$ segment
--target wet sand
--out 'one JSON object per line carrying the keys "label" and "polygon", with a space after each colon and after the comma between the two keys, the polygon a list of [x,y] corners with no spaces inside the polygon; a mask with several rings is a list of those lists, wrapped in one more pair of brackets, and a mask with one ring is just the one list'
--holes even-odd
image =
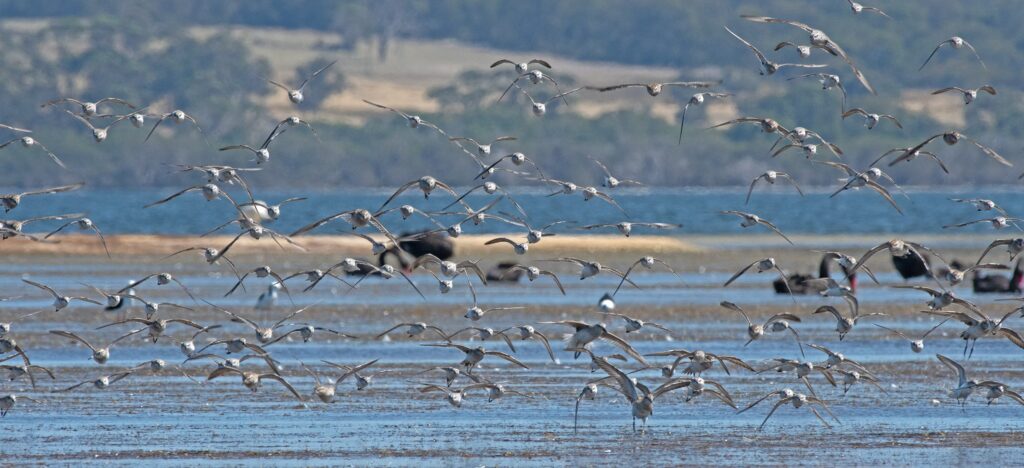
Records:
{"label": "wet sand", "polygon": [[[110,260],[90,252],[75,256],[9,254],[0,269],[3,294],[25,296],[0,305],[0,322],[46,307],[51,300],[20,283],[21,272],[74,295],[88,292],[78,280],[113,289],[148,272],[170,270],[199,296],[263,322],[273,322],[297,307],[314,305],[295,320],[354,334],[358,339],[338,339],[320,331],[309,344],[295,339],[267,347],[306,401],[302,405],[271,380],[253,394],[233,376],[197,385],[173,369],[139,372],[103,391],[87,386],[65,394],[52,391],[154,359],[163,359],[200,381],[216,366],[210,361],[184,363],[176,344],[191,334],[173,325],[157,344],[131,338],[113,346],[111,360],[103,367],[91,362],[88,350],[46,332],[53,329],[73,330],[98,343],[106,343],[133,328],[129,324],[94,330],[122,314],[79,305],[14,322],[12,334],[36,364],[53,369],[57,379],[40,376],[36,390],[24,379],[0,383],[0,392],[34,397],[39,403],[20,400],[2,422],[0,462],[41,464],[94,462],[239,465],[429,465],[674,464],[962,464],[1019,458],[1024,408],[1006,397],[988,407],[981,395],[973,395],[963,410],[947,395],[955,377],[933,357],[938,352],[965,363],[971,378],[989,378],[1024,386],[1020,349],[1003,339],[982,339],[968,362],[957,334],[964,327],[948,323],[932,336],[922,354],[911,353],[908,343],[870,324],[876,323],[919,334],[938,322],[921,313],[925,294],[890,288],[901,283],[883,258],[876,267],[884,285],[862,284],[862,308],[888,316],[867,318],[839,342],[831,316],[810,314],[821,303],[846,309],[838,299],[778,296],[768,290],[768,274],[745,277],[729,288],[719,286],[737,266],[760,257],[759,247],[737,251],[718,247],[714,239],[683,239],[688,247],[657,254],[676,266],[680,274],[641,272],[635,279],[643,289],[620,292],[618,311],[667,326],[674,334],[645,330],[625,335],[622,321],[599,314],[593,306],[601,293],[619,282],[603,275],[580,282],[568,265],[555,265],[569,292],[565,297],[547,282],[493,285],[477,289],[481,307],[524,304],[525,310],[489,313],[477,323],[461,318],[471,301],[464,283],[442,296],[429,274],[412,276],[428,298],[423,302],[402,279],[368,279],[353,292],[336,282],[301,294],[302,281],[292,283],[294,307],[283,293],[273,311],[255,311],[250,307],[269,282],[256,279],[228,298],[221,297],[233,282],[229,274],[194,257],[137,265],[126,255]],[[418,373],[432,366],[453,365],[462,358],[457,350],[420,346],[437,342],[428,337],[409,339],[397,331],[384,341],[372,337],[399,322],[425,321],[450,332],[466,326],[506,327],[552,320],[604,321],[645,354],[670,348],[697,349],[738,356],[762,369],[775,357],[802,359],[797,343],[787,334],[770,335],[747,346],[743,317],[716,306],[723,299],[735,301],[758,319],[786,310],[803,318],[796,326],[804,343],[819,343],[860,362],[879,378],[884,391],[858,383],[846,395],[816,374],[810,382],[840,420],[827,429],[807,411],[781,407],[761,432],[755,431],[771,408],[768,401],[742,414],[705,395],[686,403],[681,392],[659,397],[645,433],[633,433],[628,406],[611,389],[602,387],[596,400],[581,402],[578,433],[573,433],[574,400],[585,382],[603,376],[590,371],[587,359],[574,360],[571,352],[555,351],[559,362],[552,363],[540,343],[514,341],[515,355],[531,369],[519,369],[489,356],[475,372],[531,397],[511,395],[490,403],[485,393],[471,392],[460,410],[449,406],[440,394],[415,392],[418,382],[444,383],[440,372]],[[338,386],[338,401],[330,405],[310,400],[313,379],[301,370],[300,361],[329,374],[321,359],[352,365],[379,357],[372,386],[357,392],[351,379]],[[755,373],[731,367],[728,374],[717,367],[703,375],[724,385],[741,409],[767,392],[787,387],[805,393],[809,390],[790,373]],[[160,311],[162,318],[185,317],[203,324],[224,323],[213,337],[254,337],[251,329],[225,320],[223,314],[194,304],[175,287],[148,285],[138,291],[144,297],[196,307],[197,311]],[[332,263],[348,253],[336,244],[310,255],[250,254],[240,248],[235,262],[246,269],[268,261],[284,273]],[[813,271],[816,252],[765,247],[797,270]],[[1013,308],[995,297],[970,296],[994,316]],[[643,251],[625,249],[600,258],[623,268]],[[482,255],[486,266],[513,256],[460,248],[459,258]],[[941,252],[975,258],[980,250],[969,240]],[[557,350],[566,326],[537,325]],[[656,368],[635,374],[651,386],[665,382]],[[482,344],[488,349],[509,351],[503,342],[493,339]],[[805,346],[806,359],[821,362],[826,356]],[[566,254],[531,250],[530,260]],[[595,348],[601,354],[616,352],[617,348],[602,343]],[[666,358],[650,358],[655,367],[671,363]],[[350,255],[366,255],[357,243]],[[248,360],[246,369],[267,368]],[[640,368],[631,360],[624,369]]]}

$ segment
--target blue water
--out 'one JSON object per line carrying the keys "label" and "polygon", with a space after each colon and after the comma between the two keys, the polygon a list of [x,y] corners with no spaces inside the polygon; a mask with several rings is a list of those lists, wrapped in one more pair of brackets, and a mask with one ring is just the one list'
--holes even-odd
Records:
{"label": "blue water", "polygon": [[[909,198],[893,193],[904,214],[900,215],[875,192],[849,191],[829,199],[830,191],[810,190],[802,198],[791,187],[757,187],[749,205],[744,206],[745,188],[700,190],[632,189],[611,192],[633,221],[652,221],[683,224],[684,228],[674,231],[656,231],[663,234],[708,234],[741,232],[738,218],[718,213],[730,209],[752,212],[772,221],[788,234],[857,234],[942,232],[942,225],[992,217],[996,212],[978,213],[972,206],[951,202],[948,198],[990,198],[1015,215],[1015,208],[1024,204],[1024,193],[1012,187],[987,188],[983,191],[965,189],[909,191]],[[89,190],[24,199],[20,207],[3,218],[22,219],[38,216],[79,212],[87,213],[106,234],[201,234],[233,217],[232,207],[223,199],[207,202],[197,193],[189,193],[168,203],[147,209],[143,206],[175,192],[174,188],[137,190]],[[580,225],[624,221],[625,215],[598,198],[584,203],[580,194],[551,196],[537,188],[517,189],[511,193],[529,215],[529,221],[537,227],[556,220],[567,219],[578,224],[555,226],[553,232],[577,232]],[[285,205],[281,219],[269,225],[279,232],[288,233],[319,218],[341,211],[357,208],[377,209],[389,197],[390,191],[360,191],[326,192],[261,192],[256,198],[272,203],[294,196],[307,196],[309,200]],[[410,190],[388,205],[395,207],[408,203],[426,212],[441,210],[454,198],[438,190],[426,201],[417,190]],[[403,221],[396,212],[384,217],[385,224],[394,231],[403,232],[436,227],[422,218],[416,217]],[[514,231],[512,227],[493,220],[479,226],[465,225],[465,232],[493,233]],[[484,207],[494,196],[473,194],[465,199],[475,208]],[[960,232],[992,232],[988,224],[979,224],[956,230]],[[317,233],[332,233],[346,226],[341,221],[320,228]],[[60,222],[50,222],[28,226],[26,232],[40,232]],[[514,206],[502,201],[492,212],[513,212]],[[245,200],[244,192],[234,188],[231,192],[237,201]],[[440,216],[445,224],[460,220],[455,216]],[[651,232],[639,227],[636,232]]]}

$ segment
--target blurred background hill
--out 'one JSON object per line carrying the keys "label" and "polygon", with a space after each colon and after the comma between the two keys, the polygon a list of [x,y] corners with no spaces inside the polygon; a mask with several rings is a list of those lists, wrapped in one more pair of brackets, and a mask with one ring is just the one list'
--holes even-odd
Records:
{"label": "blurred background hill", "polygon": [[[56,2],[0,1],[0,122],[27,127],[73,169],[59,174],[47,159],[9,147],[0,153],[5,169],[0,186],[26,186],[86,180],[93,186],[181,185],[163,164],[221,163],[248,166],[248,153],[216,151],[216,147],[244,143],[257,146],[280,120],[294,113],[312,122],[322,141],[292,130],[274,142],[272,164],[288,167],[249,178],[262,187],[374,187],[399,185],[415,175],[429,174],[466,184],[476,172],[467,157],[435,134],[411,133],[402,121],[362,103],[366,99],[420,114],[452,134],[486,139],[505,134],[520,138],[503,149],[521,151],[539,162],[551,178],[592,180],[597,174],[587,155],[604,160],[615,172],[663,187],[741,185],[768,168],[787,170],[809,184],[829,184],[831,172],[811,168],[797,151],[772,160],[767,152],[774,140],[751,126],[709,131],[703,128],[742,115],[772,117],[785,125],[812,128],[847,151],[843,160],[861,168],[890,148],[910,146],[933,134],[953,127],[991,146],[1019,166],[1008,172],[967,145],[935,146],[953,172],[948,176],[931,164],[919,162],[892,168],[900,183],[920,185],[1014,183],[1019,170],[1024,106],[1020,71],[1024,66],[1024,15],[1018,1],[992,0],[982,10],[969,1],[875,0],[893,19],[868,14],[852,15],[846,0],[786,1],[695,0],[582,1],[475,1],[179,0],[174,2],[75,0]],[[904,130],[884,124],[869,132],[858,117],[841,121],[839,94],[822,91],[816,80],[785,80],[801,71],[786,70],[768,78],[759,75],[753,54],[721,28],[728,26],[780,62],[798,62],[795,50],[770,51],[781,40],[806,43],[806,34],[790,26],[755,24],[738,18],[741,13],[796,19],[824,30],[850,54],[879,92],[870,96],[841,62],[817,50],[807,62],[826,63],[845,80],[850,106],[898,116]],[[608,93],[583,92],[537,119],[521,96],[494,102],[515,76],[511,67],[487,68],[502,57],[518,60],[540,57],[550,61],[561,88],[639,81],[723,80],[718,89],[736,96],[688,111],[686,140],[676,145],[680,110],[693,90],[676,90],[651,98],[641,88]],[[194,132],[168,124],[143,145],[146,131],[119,124],[104,143],[94,144],[87,128],[57,108],[40,109],[42,102],[61,96],[95,99],[115,95],[159,113],[181,108],[197,118],[213,148]],[[292,83],[335,58],[339,63],[307,87],[305,102],[296,109],[266,78]],[[981,68],[967,51],[942,50],[922,72],[917,69],[937,43],[954,35],[961,35],[976,47],[989,69]],[[1000,92],[965,106],[959,95],[930,96],[930,91],[947,86],[976,87],[993,84]],[[533,92],[547,98],[551,89],[536,87]]]}

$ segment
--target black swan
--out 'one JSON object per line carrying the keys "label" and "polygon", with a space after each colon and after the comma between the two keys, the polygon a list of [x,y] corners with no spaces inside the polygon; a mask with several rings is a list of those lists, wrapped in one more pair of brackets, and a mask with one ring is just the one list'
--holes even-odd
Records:
{"label": "black swan", "polygon": [[972,281],[973,289],[975,293],[1020,293],[1022,290],[1021,284],[1024,277],[1024,269],[1022,269],[1021,259],[1018,260],[1010,277],[1001,275],[983,274],[976,270],[974,273]]}
{"label": "black swan", "polygon": [[[774,280],[772,284],[774,291],[779,294],[789,294],[790,290],[794,294],[814,294],[820,290],[814,288],[810,288],[805,282],[808,280],[815,279],[812,275],[799,273],[789,274],[785,282],[781,279]],[[827,255],[822,257],[817,278],[826,278],[830,276],[830,266],[831,260]],[[843,269],[844,274],[848,275],[850,288],[852,292],[856,292],[857,280],[856,273],[851,274],[844,266]],[[788,283],[789,289],[786,288]]]}
{"label": "black swan", "polygon": [[513,266],[518,264],[515,262],[500,262],[495,266],[488,270],[486,274],[486,278],[488,282],[509,282],[514,283],[519,282],[520,278],[525,275],[525,271],[521,269],[512,269]]}
{"label": "black swan", "polygon": [[[447,234],[432,232],[402,234],[399,238],[416,237],[412,239],[402,240],[398,242],[401,250],[407,253],[415,259],[431,253],[441,260],[446,260],[454,256],[454,243]],[[379,255],[378,265],[383,266],[386,262],[388,254],[397,257],[402,269],[407,269],[414,263],[408,257],[399,253],[397,249],[392,247]]]}
{"label": "black swan", "polygon": [[896,270],[904,280],[924,276],[928,276],[931,274],[929,266],[930,262],[927,256],[922,255],[917,255],[912,252],[902,257],[896,256],[892,256],[892,262]]}

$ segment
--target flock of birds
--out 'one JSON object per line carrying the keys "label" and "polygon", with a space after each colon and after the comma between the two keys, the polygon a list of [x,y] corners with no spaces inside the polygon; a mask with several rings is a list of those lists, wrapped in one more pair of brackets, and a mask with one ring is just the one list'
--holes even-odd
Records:
{"label": "flock of birds", "polygon": [[[794,337],[801,359],[777,358],[760,367],[733,356],[701,350],[674,349],[641,355],[611,324],[578,320],[545,321],[498,330],[474,325],[492,313],[517,307],[484,308],[477,304],[475,280],[486,286],[489,277],[476,262],[407,252],[403,246],[436,235],[458,237],[466,225],[502,222],[521,235],[498,237],[486,243],[506,245],[519,256],[548,236],[553,225],[574,222],[568,219],[537,228],[511,193],[487,178],[500,171],[552,186],[551,196],[580,194],[583,202],[597,198],[622,214],[623,222],[577,226],[584,230],[614,229],[628,238],[635,228],[676,229],[676,224],[632,220],[612,195],[617,188],[642,182],[616,177],[601,161],[593,160],[605,175],[600,187],[545,177],[539,159],[505,150],[516,137],[476,138],[453,135],[419,116],[367,100],[369,106],[396,114],[411,128],[447,139],[479,169],[471,190],[460,194],[449,183],[428,175],[409,180],[378,206],[349,208],[313,221],[292,233],[279,233],[269,226],[299,197],[271,203],[258,199],[245,174],[270,166],[272,142],[283,133],[300,126],[319,138],[311,123],[295,115],[280,121],[259,145],[239,144],[224,146],[220,151],[247,151],[254,157],[252,166],[184,165],[177,169],[198,174],[197,183],[146,205],[147,210],[197,192],[205,201],[227,200],[235,214],[213,230],[238,229],[233,239],[224,246],[196,246],[167,255],[196,254],[212,267],[228,269],[238,280],[225,296],[260,278],[270,283],[268,294],[295,294],[295,283],[305,282],[304,292],[317,287],[323,280],[356,288],[365,277],[401,278],[427,300],[410,275],[422,269],[436,279],[441,294],[454,290],[461,275],[474,298],[465,315],[471,326],[452,332],[424,322],[402,322],[372,337],[356,337],[330,327],[303,322],[301,308],[267,324],[201,299],[170,272],[153,272],[117,290],[88,285],[88,295],[71,296],[38,280],[24,279],[29,294],[51,296],[56,313],[76,303],[129,313],[132,304],[143,305],[144,314],[127,316],[98,328],[120,330],[116,339],[102,342],[80,331],[54,330],[49,333],[88,348],[99,369],[110,359],[113,345],[141,337],[157,347],[171,331],[182,338],[177,344],[185,360],[180,366],[157,359],[53,390],[58,393],[90,388],[105,389],[140,374],[170,372],[196,380],[188,372],[202,369],[206,382],[228,376],[255,393],[267,380],[276,382],[298,401],[310,400],[292,383],[274,354],[274,344],[327,335],[348,339],[381,339],[396,332],[406,337],[433,340],[423,346],[447,349],[462,360],[422,371],[445,379],[416,384],[420,392],[441,394],[451,406],[460,407],[470,393],[485,393],[490,401],[507,395],[532,396],[478,372],[479,363],[499,360],[524,369],[529,367],[515,356],[517,342],[535,340],[555,363],[562,352],[585,358],[602,377],[583,382],[575,404],[595,398],[601,386],[620,393],[643,431],[658,399],[670,392],[683,393],[686,402],[705,395],[744,413],[765,401],[772,403],[761,426],[781,407],[805,408],[827,427],[838,420],[811,381],[820,379],[847,392],[859,382],[882,389],[879,378],[861,363],[827,347],[807,342],[820,360],[808,360],[796,326],[802,319],[796,314],[780,313],[762,320],[727,300],[721,306],[744,317],[749,344],[780,332]],[[925,337],[948,322],[959,322],[967,360],[979,338],[1004,338],[1024,349],[1024,338],[1006,324],[1023,309],[1018,307],[994,318],[953,292],[969,270],[1006,268],[998,263],[982,263],[991,250],[1005,247],[1011,260],[1024,250],[1023,238],[996,239],[968,269],[947,265],[943,276],[928,273],[932,286],[905,286],[928,294],[927,313],[944,320],[920,337],[877,325],[910,342],[912,352],[923,352]],[[365,240],[374,256],[391,251],[400,257],[402,268],[348,257],[323,269],[284,273],[269,265],[241,269],[228,255],[240,239],[270,240],[281,248],[303,250],[301,236],[341,221],[351,227],[353,235]],[[725,282],[726,287],[743,274],[774,272],[786,287],[804,286],[825,297],[843,298],[849,311],[823,304],[812,315],[833,317],[839,341],[854,331],[864,318],[883,314],[861,313],[854,289],[844,283],[860,270],[875,278],[865,263],[879,252],[926,262],[943,257],[921,243],[895,239],[876,246],[857,258],[842,252],[826,252],[826,259],[843,267],[846,277],[809,279],[793,285],[775,258],[756,259]],[[711,127],[752,123],[778,139],[772,147],[772,158],[795,149],[826,170],[839,170],[844,178],[832,196],[860,188],[873,190],[900,211],[890,189],[899,186],[877,166],[860,170],[838,161],[843,151],[814,130],[801,127],[788,128],[768,117],[744,116]],[[491,69],[510,65],[515,74],[499,100],[510,92],[523,94],[538,117],[584,92],[606,92],[639,87],[656,97],[668,87],[710,89],[719,82],[628,83],[560,90],[547,61],[538,59],[521,62],[503,59],[492,63]],[[199,122],[183,110],[153,114],[118,97],[89,101],[63,97],[44,103],[43,107],[58,106],[90,130],[96,143],[106,141],[113,127],[124,120],[141,129],[154,119],[147,141],[164,122],[190,125],[202,133]],[[621,287],[641,288],[630,277],[639,269],[674,268],[661,260],[647,255],[623,270],[589,259],[563,257],[549,260],[578,269],[580,281],[603,273],[619,277],[618,287],[597,301],[603,320],[623,322],[625,333],[654,329],[671,334],[665,326],[617,312],[615,297]],[[701,375],[717,367],[792,374],[799,389],[775,389],[740,409],[723,383]],[[0,219],[2,239],[19,238],[34,242],[58,242],[58,233],[76,229],[94,232],[111,255],[99,226],[83,214],[73,213],[18,220]],[[317,367],[301,364],[302,372],[313,379],[313,401],[334,402],[339,384],[352,377],[358,390],[371,385],[374,360],[354,366],[325,361]],[[56,380],[52,370],[32,363],[31,352],[16,341],[18,321],[49,311],[37,311],[0,326],[0,361],[10,380],[28,379],[34,389],[41,374]],[[842,60],[865,90],[876,92],[851,58],[826,32],[796,21],[766,17],[743,16],[749,22],[795,26],[808,34],[808,45],[781,41],[774,51],[793,46],[804,60],[818,50]],[[998,381],[969,379],[964,365],[943,355],[936,356],[957,378],[951,395],[962,404],[974,393],[983,393],[989,404],[1005,396],[1024,405],[1024,399],[1011,385]],[[887,151],[881,159],[894,154],[888,166],[926,156],[946,168],[938,155],[925,149],[938,138],[950,145],[967,140],[998,164],[1012,165],[994,150],[953,129],[930,137],[915,145]],[[825,92],[836,88],[844,95],[839,117],[860,116],[869,130],[885,121],[902,128],[895,116],[846,107],[846,92],[840,75],[818,72],[791,77],[817,79]],[[442,191],[453,200],[442,212],[427,212],[410,204],[395,205],[405,192],[420,192],[425,199]],[[763,76],[787,68],[823,70],[828,64],[774,63],[753,44],[725,28],[758,58]],[[42,152],[64,169],[64,162],[26,129],[2,124],[13,136],[0,149],[16,144]],[[947,227],[989,222],[997,230],[1018,222],[990,200],[957,200],[996,216]],[[529,281],[547,278],[566,294],[557,272],[545,267],[515,263],[507,266],[503,274],[525,275]],[[82,183],[0,196],[7,213],[27,199],[76,190]],[[773,222],[753,213],[727,209],[722,215],[737,216],[745,227],[761,226],[793,243]],[[394,225],[415,215],[429,220],[437,229],[410,235],[393,235]],[[146,292],[165,285],[189,297],[189,306],[147,299]],[[699,91],[685,103],[678,140],[684,139],[685,111],[714,99],[729,99],[731,93]],[[787,173],[769,170],[751,180],[746,202],[759,183],[774,184],[782,178],[803,194],[797,182]],[[315,71],[296,88],[275,82],[292,103],[302,103],[306,86],[333,63]],[[996,94],[990,85],[973,89],[949,86],[935,93],[960,92],[968,105],[982,92]],[[970,43],[955,36],[937,45],[922,67],[946,46],[967,49],[985,66]],[[216,323],[200,323],[184,316],[200,307],[224,317]],[[667,380],[650,387],[631,374],[652,368]],[[493,197],[484,207],[470,206],[466,196],[477,191]],[[0,398],[0,415],[6,415],[20,399],[13,393]],[[473,345],[472,337],[484,342],[499,338],[509,352]],[[871,12],[888,17],[880,10],[849,1],[853,13]],[[599,355],[599,341],[619,348],[620,353]],[[554,347],[547,336],[565,330],[565,343]],[[208,360],[216,363],[210,368],[183,367]],[[56,224],[42,231],[27,231],[28,226]],[[537,97],[547,85],[555,89],[548,98]],[[665,358],[668,365],[651,364],[648,358]],[[231,196],[227,187],[240,187]]]}

